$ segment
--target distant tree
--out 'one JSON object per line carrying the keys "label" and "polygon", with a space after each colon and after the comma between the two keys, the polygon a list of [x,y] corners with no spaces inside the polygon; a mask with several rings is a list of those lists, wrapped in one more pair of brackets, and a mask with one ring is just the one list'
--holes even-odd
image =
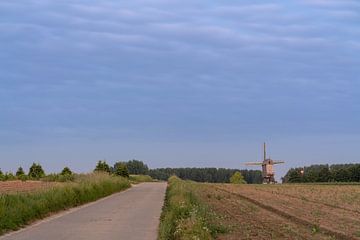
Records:
{"label": "distant tree", "polygon": [[287,178],[286,182],[291,183],[299,183],[303,181],[301,173],[301,170],[303,169],[297,168],[293,169],[291,169],[285,177],[286,180]]}
{"label": "distant tree", "polygon": [[69,169],[71,168],[65,167],[60,174],[61,175],[65,176],[66,175],[71,175],[74,173]]}
{"label": "distant tree", "polygon": [[122,163],[119,163],[115,165],[115,175],[125,177],[129,177],[129,172],[126,164]]}
{"label": "distant tree", "polygon": [[29,173],[28,174],[30,178],[38,179],[44,177],[45,175],[45,173],[41,165],[39,164],[33,163],[29,170]]}
{"label": "distant tree", "polygon": [[262,183],[262,175],[261,171],[257,170],[242,170],[236,169],[214,168],[160,168],[156,169],[150,169],[148,173],[152,178],[162,180],[167,180],[170,176],[175,175],[182,179],[195,181],[200,182],[223,183],[229,183],[231,177],[237,170],[241,173],[247,183],[251,184],[256,183]]}
{"label": "distant tree", "polygon": [[142,174],[143,175],[148,174],[149,168],[148,170],[148,166],[141,161],[133,159],[125,163],[128,169],[129,173],[130,174],[134,174],[138,175]]}
{"label": "distant tree", "polygon": [[100,160],[99,160],[94,171],[97,172],[106,172],[110,173],[110,168],[108,164],[107,164],[105,160],[104,161]]}
{"label": "distant tree", "polygon": [[239,171],[237,171],[231,176],[230,181],[230,183],[235,184],[246,184],[246,181],[245,181],[243,176],[242,175]]}
{"label": "distant tree", "polygon": [[16,174],[17,178],[18,177],[25,175],[25,173],[22,167],[20,166],[17,171]]}
{"label": "distant tree", "polygon": [[4,175],[2,171],[1,170],[0,168],[0,181],[3,181],[4,179]]}

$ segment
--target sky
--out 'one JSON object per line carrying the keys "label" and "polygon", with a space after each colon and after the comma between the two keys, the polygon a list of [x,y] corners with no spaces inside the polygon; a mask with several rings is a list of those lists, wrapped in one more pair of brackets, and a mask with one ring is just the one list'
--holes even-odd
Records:
{"label": "sky", "polygon": [[15,171],[19,165],[27,168],[34,162],[40,162],[48,173],[60,171],[65,165],[78,172],[92,171],[98,159],[105,159],[110,163],[120,160],[141,159],[151,167],[210,167],[245,168],[244,162],[262,160],[262,142],[268,142],[268,152],[273,159],[284,160],[285,164],[277,166],[278,176],[284,175],[288,168],[313,164],[360,162],[359,148],[360,138],[360,2],[353,0],[299,0],[285,1],[227,0],[221,1],[203,0],[0,0],[0,166],[3,171]]}

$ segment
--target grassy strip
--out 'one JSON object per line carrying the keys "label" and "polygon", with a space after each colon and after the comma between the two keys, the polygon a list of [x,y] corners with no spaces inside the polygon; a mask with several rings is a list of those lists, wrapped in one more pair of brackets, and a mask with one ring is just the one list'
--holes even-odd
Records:
{"label": "grassy strip", "polygon": [[193,239],[206,240],[212,239],[219,233],[223,233],[227,231],[225,227],[217,223],[218,216],[205,205],[196,195],[198,184],[190,181],[183,181],[176,177],[169,178],[169,183],[166,194],[165,204],[163,210],[159,231],[159,240],[195,240]]}
{"label": "grassy strip", "polygon": [[126,179],[120,177],[110,176],[106,174],[91,174],[78,176],[74,183],[65,183],[56,187],[32,193],[25,193],[0,195],[0,235],[10,230],[16,230],[34,220],[43,218],[52,213],[93,201],[130,187],[130,182]]}
{"label": "grassy strip", "polygon": [[147,175],[130,175],[129,178],[130,182],[135,184],[145,182],[154,182],[155,180],[151,177]]}

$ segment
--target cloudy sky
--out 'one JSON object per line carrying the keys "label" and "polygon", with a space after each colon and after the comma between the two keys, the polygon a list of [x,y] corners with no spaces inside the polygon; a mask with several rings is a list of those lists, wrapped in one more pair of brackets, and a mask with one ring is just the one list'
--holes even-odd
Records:
{"label": "cloudy sky", "polygon": [[1,0],[0,9],[0,158],[2,171],[15,171],[19,164],[27,168],[33,161],[42,163],[47,171],[59,171],[65,164],[78,171],[90,171],[98,159],[106,159],[110,162],[135,158],[146,161],[151,167],[207,166],[241,168],[243,162],[261,159],[261,142],[268,141],[271,157],[287,161],[278,171],[282,174],[290,167],[318,163],[359,162],[360,120],[360,2],[353,0],[232,1],[188,0]]}

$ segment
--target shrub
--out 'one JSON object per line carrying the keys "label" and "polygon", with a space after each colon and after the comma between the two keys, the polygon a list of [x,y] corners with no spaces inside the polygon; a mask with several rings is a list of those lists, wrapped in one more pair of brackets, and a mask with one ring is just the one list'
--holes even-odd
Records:
{"label": "shrub", "polygon": [[129,177],[129,173],[126,165],[121,163],[119,163],[115,165],[116,169],[115,167],[115,175],[125,177],[129,178],[127,177]]}
{"label": "shrub", "polygon": [[18,177],[24,175],[25,175],[25,173],[22,167],[19,167],[16,173],[17,178]]}
{"label": "shrub", "polygon": [[230,179],[230,183],[235,184],[246,184],[246,180],[245,182],[243,175],[242,177],[242,174],[238,171],[236,172],[232,175]]}
{"label": "shrub", "polygon": [[4,178],[5,181],[10,181],[18,179],[15,177],[17,176],[12,175],[14,174],[10,172],[6,172],[8,173],[5,173]]}
{"label": "shrub", "polygon": [[65,167],[60,174],[61,175],[71,175],[74,173],[69,169],[71,168]]}
{"label": "shrub", "polygon": [[39,164],[33,163],[29,170],[29,174],[28,174],[30,178],[37,179],[39,179],[45,176],[45,173],[41,165]]}
{"label": "shrub", "polygon": [[95,168],[94,172],[106,172],[110,173],[110,168],[108,164],[107,164],[105,160],[103,161],[99,160]]}

